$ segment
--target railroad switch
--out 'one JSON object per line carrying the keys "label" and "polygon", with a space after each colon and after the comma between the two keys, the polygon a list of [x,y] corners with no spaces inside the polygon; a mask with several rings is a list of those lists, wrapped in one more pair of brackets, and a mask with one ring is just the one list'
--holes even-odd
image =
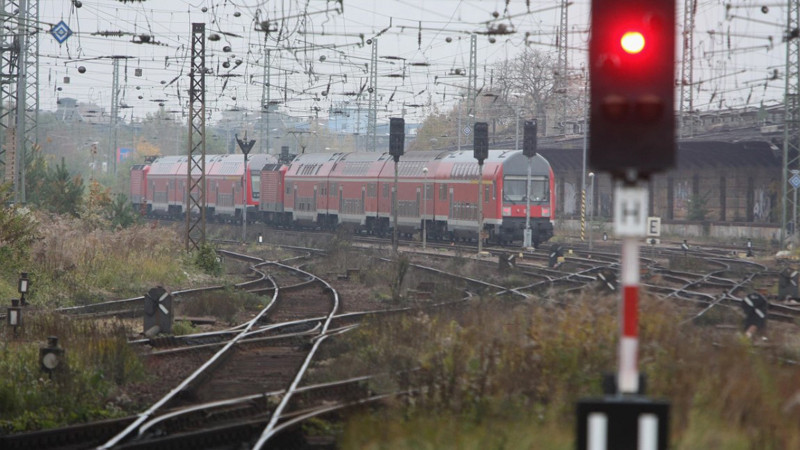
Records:
{"label": "railroad switch", "polygon": [[601,282],[601,287],[610,292],[616,292],[618,282],[616,274],[612,269],[602,269],[597,276],[597,280]]}
{"label": "railroad switch", "polygon": [[763,334],[766,328],[767,314],[769,304],[767,300],[761,293],[753,292],[744,297],[742,304],[745,314],[744,327],[744,331],[747,337],[753,338],[756,332]]}
{"label": "railroad switch", "polygon": [[560,245],[554,244],[551,249],[549,256],[549,268],[557,268],[560,264],[564,262],[564,256],[563,249]]}
{"label": "railroad switch", "polygon": [[517,254],[513,254],[509,255],[499,254],[498,257],[499,270],[503,271],[504,270],[508,270],[516,267],[516,262]]}
{"label": "railroad switch", "polygon": [[778,294],[779,299],[783,301],[791,299],[796,301],[800,296],[798,293],[798,286],[800,277],[800,273],[798,270],[791,268],[786,268],[779,273]]}
{"label": "railroad switch", "polygon": [[144,334],[151,338],[160,333],[170,334],[174,316],[174,312],[172,303],[173,297],[167,290],[160,286],[148,290],[150,291],[144,296]]}

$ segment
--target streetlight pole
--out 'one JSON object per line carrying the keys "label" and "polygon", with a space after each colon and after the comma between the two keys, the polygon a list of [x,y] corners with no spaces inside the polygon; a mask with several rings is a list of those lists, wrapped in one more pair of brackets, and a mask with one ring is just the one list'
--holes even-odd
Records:
{"label": "streetlight pole", "polygon": [[242,214],[243,230],[243,237],[242,239],[243,243],[247,243],[246,233],[248,197],[248,169],[247,165],[249,152],[253,147],[256,141],[254,139],[247,142],[245,142],[247,138],[247,133],[246,131],[244,140],[240,140],[237,133],[235,134],[235,138],[239,146],[243,153],[244,159],[243,182],[243,210]]}
{"label": "streetlight pole", "polygon": [[423,190],[423,207],[422,230],[422,246],[424,251],[426,248],[426,242],[427,238],[426,236],[427,206],[427,191],[428,181],[427,183],[428,168],[424,166],[423,173],[425,178]]}

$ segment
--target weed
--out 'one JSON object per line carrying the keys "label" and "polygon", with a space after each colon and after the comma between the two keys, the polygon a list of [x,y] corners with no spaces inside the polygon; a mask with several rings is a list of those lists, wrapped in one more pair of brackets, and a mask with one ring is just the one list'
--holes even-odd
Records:
{"label": "weed", "polygon": [[117,322],[106,323],[71,320],[58,315],[45,313],[28,315],[20,338],[53,335],[60,337],[59,345],[65,350],[63,362],[51,378],[40,371],[38,358],[39,342],[19,340],[0,342],[0,433],[26,431],[100,419],[122,414],[122,410],[109,403],[109,399],[123,384],[144,379],[144,369],[138,357],[127,343],[126,332],[123,326]]}
{"label": "weed", "polygon": [[[346,425],[341,446],[349,448],[571,448],[575,405],[578,398],[600,394],[602,373],[615,369],[618,333],[616,297],[562,297],[559,306],[528,303],[515,304],[486,297],[464,309],[390,319],[374,319],[349,335],[342,366],[363,374],[378,366],[392,374],[392,381],[371,384],[372,391],[417,388],[419,394],[377,415],[359,415]],[[648,375],[649,393],[654,398],[668,398],[672,404],[672,435],[675,448],[791,448],[800,441],[800,431],[794,426],[799,414],[782,411],[783,399],[797,393],[795,381],[800,369],[775,363],[797,340],[764,352],[754,352],[749,342],[739,340],[728,331],[682,324],[685,313],[672,304],[645,297],[641,302],[640,338],[640,370]],[[517,445],[518,429],[539,430],[561,438],[542,446],[523,442]]]}
{"label": "weed", "polygon": [[172,331],[173,335],[178,336],[186,335],[194,333],[196,330],[190,321],[179,320],[174,322],[172,326]]}

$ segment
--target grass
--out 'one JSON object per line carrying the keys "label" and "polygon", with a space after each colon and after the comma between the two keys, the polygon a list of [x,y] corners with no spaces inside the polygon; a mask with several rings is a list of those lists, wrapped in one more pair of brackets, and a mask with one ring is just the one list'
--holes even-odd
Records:
{"label": "grass", "polygon": [[[374,320],[336,345],[343,355],[338,368],[328,365],[314,374],[320,378],[342,376],[341,366],[362,374],[386,370],[395,375],[371,386],[375,393],[415,388],[421,392],[413,398],[391,402],[380,412],[364,412],[349,419],[340,438],[341,448],[459,448],[548,449],[573,448],[576,400],[601,394],[601,374],[615,370],[617,345],[616,297],[585,296],[578,298],[562,298],[559,306],[485,298],[465,310]],[[642,299],[640,369],[648,375],[649,395],[671,401],[671,449],[744,448],[775,449],[800,448],[800,430],[795,426],[800,416],[800,407],[787,409],[787,400],[800,391],[796,384],[800,368],[782,363],[781,355],[797,353],[798,340],[774,330],[772,347],[757,347],[731,332],[679,323],[686,317],[679,308],[669,303],[647,298]]]}
{"label": "grass", "polygon": [[52,216],[47,226],[40,227],[40,238],[31,251],[31,260],[27,269],[32,277],[30,302],[35,304],[64,306],[92,303],[104,300],[142,294],[148,288],[156,285],[175,286],[187,283],[190,275],[182,268],[187,265],[178,233],[173,230],[160,228],[156,231],[147,226],[137,226],[120,230],[86,229],[83,223],[76,219]]}
{"label": "grass", "polygon": [[[142,381],[145,377],[144,368],[134,351],[127,343],[127,330],[118,322],[93,322],[73,320],[55,314],[26,314],[25,325],[15,337],[6,326],[0,349],[0,433],[5,433],[48,428],[74,423],[124,415],[124,405],[118,403],[119,388],[129,382]],[[39,368],[39,348],[47,343],[38,336],[58,336],[59,346],[65,350],[63,362],[50,376]]]}

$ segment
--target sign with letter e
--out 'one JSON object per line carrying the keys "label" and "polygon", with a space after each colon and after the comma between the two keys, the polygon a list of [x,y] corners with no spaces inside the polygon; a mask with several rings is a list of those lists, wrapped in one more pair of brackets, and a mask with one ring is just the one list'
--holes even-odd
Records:
{"label": "sign with letter e", "polygon": [[614,231],[617,236],[625,236],[642,237],[646,236],[648,212],[648,193],[646,188],[639,187],[615,186],[614,203]]}
{"label": "sign with letter e", "polygon": [[647,227],[646,232],[648,237],[659,237],[661,234],[661,221],[660,217],[651,217],[653,216],[647,218]]}

